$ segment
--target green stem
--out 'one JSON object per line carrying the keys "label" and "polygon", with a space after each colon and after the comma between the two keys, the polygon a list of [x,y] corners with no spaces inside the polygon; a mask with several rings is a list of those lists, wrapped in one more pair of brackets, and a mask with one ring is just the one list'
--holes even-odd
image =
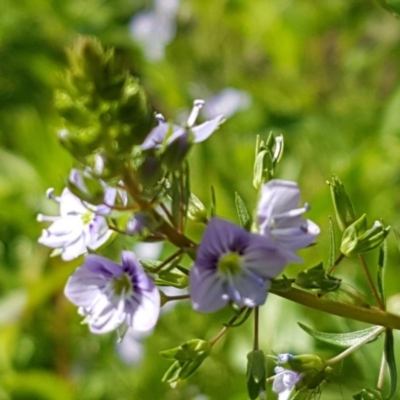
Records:
{"label": "green stem", "polygon": [[253,350],[258,350],[259,346],[259,307],[255,307],[254,310],[254,339]]}
{"label": "green stem", "polygon": [[359,259],[362,265],[365,274],[369,285],[373,295],[380,309],[384,311],[385,307],[377,291],[373,281],[367,265],[365,259],[363,255],[359,255]]}
{"label": "green stem", "polygon": [[239,317],[246,308],[247,307],[243,307],[238,313],[231,318],[228,322],[215,337],[210,340],[209,342],[211,346],[214,346],[215,342],[216,344],[220,338],[223,337],[229,328]]}
{"label": "green stem", "polygon": [[180,256],[183,252],[183,250],[181,249],[179,249],[169,257],[162,262],[158,267],[151,271],[152,273],[156,274],[164,267],[176,258]]}
{"label": "green stem", "polygon": [[382,333],[387,329],[384,327],[380,326],[370,334],[363,339],[363,340],[352,346],[347,349],[338,355],[326,361],[325,360],[325,365],[332,365],[342,360],[346,357],[365,344],[380,334]]}
{"label": "green stem", "polygon": [[170,296],[166,296],[165,294],[165,297],[164,304],[171,301],[181,300],[185,300],[190,298],[190,296],[188,295],[184,295]]}
{"label": "green stem", "polygon": [[278,291],[271,288],[269,292],[292,301],[305,306],[331,314],[375,325],[383,326],[389,329],[395,329],[400,330],[400,316],[388,312],[374,307],[368,308],[326,299],[322,297],[319,298],[313,294],[296,288],[292,288],[287,291]]}
{"label": "green stem", "polygon": [[335,269],[343,259],[345,257],[344,254],[341,253],[335,261],[329,268],[327,272],[327,275],[332,275]]}

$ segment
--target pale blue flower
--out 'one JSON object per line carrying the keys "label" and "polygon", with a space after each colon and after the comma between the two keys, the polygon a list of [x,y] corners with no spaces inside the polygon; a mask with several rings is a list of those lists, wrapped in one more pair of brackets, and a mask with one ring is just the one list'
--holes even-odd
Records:
{"label": "pale blue flower", "polygon": [[279,274],[291,259],[273,242],[260,235],[253,234],[228,221],[218,218],[212,218],[207,226],[201,243],[197,250],[195,262],[190,271],[190,295],[194,309],[201,312],[212,312],[224,307],[230,300],[240,306],[254,307],[262,304],[266,301],[267,291],[270,285],[270,280]]}
{"label": "pale blue flower", "polygon": [[279,366],[278,365],[275,369],[276,375],[274,379],[272,390],[279,395],[278,400],[288,400],[295,386],[302,378],[302,374],[298,372],[292,371]]}
{"label": "pale blue flower", "polygon": [[272,180],[262,186],[261,198],[258,204],[257,215],[260,233],[271,239],[281,246],[291,251],[306,247],[313,243],[319,235],[320,231],[319,227],[313,222],[302,217],[302,214],[311,209],[307,203],[303,207],[299,207],[300,199],[300,190],[296,182],[281,180]]}
{"label": "pale blue flower", "polygon": [[142,150],[159,149],[165,141],[167,147],[176,142],[180,143],[184,148],[182,152],[187,151],[191,143],[197,143],[206,140],[219,126],[223,121],[223,116],[220,115],[215,118],[194,127],[195,122],[204,103],[204,100],[196,100],[185,127],[171,124],[165,121],[161,115],[157,115],[159,122],[158,126],[153,129],[142,144]]}
{"label": "pale blue flower", "polygon": [[84,264],[75,271],[69,279],[65,288],[65,296],[79,308],[79,313],[85,317],[85,321],[89,326],[91,332],[99,334],[109,332],[123,326],[139,331],[148,331],[154,327],[158,319],[160,308],[160,294],[153,282],[146,274],[133,252],[125,251],[121,254],[122,266],[106,258],[91,254],[86,256]]}

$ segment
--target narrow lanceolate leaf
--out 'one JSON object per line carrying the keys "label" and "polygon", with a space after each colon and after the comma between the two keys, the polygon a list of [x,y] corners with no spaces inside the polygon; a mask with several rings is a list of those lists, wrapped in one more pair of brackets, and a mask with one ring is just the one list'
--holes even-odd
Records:
{"label": "narrow lanceolate leaf", "polygon": [[333,222],[331,217],[329,217],[329,232],[330,244],[328,260],[328,268],[335,264],[335,260],[336,249],[335,242],[335,234],[334,229]]}
{"label": "narrow lanceolate leaf", "polygon": [[[376,326],[369,328],[357,331],[346,333],[330,333],[317,331],[301,323],[297,324],[307,333],[316,339],[327,343],[343,347],[350,347],[355,345],[364,340],[367,336],[371,335],[375,331],[377,331],[382,328]],[[379,335],[367,342],[369,343],[375,341],[379,336]]]}
{"label": "narrow lanceolate leaf", "polygon": [[385,398],[387,400],[391,399],[396,392],[397,386],[397,370],[395,357],[394,350],[394,345],[393,330],[387,330],[385,336],[385,343],[384,348],[386,360],[389,368],[390,384],[389,396]]}
{"label": "narrow lanceolate leaf", "polygon": [[239,220],[240,226],[245,229],[248,230],[250,229],[252,222],[251,218],[250,213],[249,213],[245,203],[238,193],[236,191],[235,194],[235,200],[236,208]]}
{"label": "narrow lanceolate leaf", "polygon": [[215,190],[213,186],[211,186],[211,217],[214,217],[216,214],[216,201]]}
{"label": "narrow lanceolate leaf", "polygon": [[385,269],[387,257],[387,241],[386,238],[380,247],[379,251],[378,266],[377,283],[379,295],[381,300],[384,305],[386,301],[385,297],[384,284]]}

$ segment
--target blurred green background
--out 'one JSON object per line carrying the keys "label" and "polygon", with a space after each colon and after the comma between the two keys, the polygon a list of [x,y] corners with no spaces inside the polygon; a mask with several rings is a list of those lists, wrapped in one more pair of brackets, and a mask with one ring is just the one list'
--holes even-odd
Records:
{"label": "blurred green background", "polygon": [[[328,258],[328,217],[333,213],[327,181],[336,172],[354,201],[358,215],[366,211],[370,221],[380,218],[400,230],[400,21],[370,0],[217,0],[146,1],[132,0],[1,0],[0,13],[0,400],[78,399],[89,400],[128,399],[205,400],[246,399],[245,373],[246,355],[252,345],[252,328],[250,323],[232,331],[214,347],[212,355],[192,378],[173,389],[159,381],[169,364],[157,353],[194,337],[209,338],[215,335],[230,315],[227,310],[211,315],[195,315],[188,304],[180,304],[162,316],[153,336],[143,339],[144,359],[131,364],[119,356],[115,335],[93,336],[61,293],[67,278],[80,261],[67,264],[48,256],[50,251],[36,243],[43,226],[35,221],[37,213],[52,214],[58,211],[44,196],[48,187],[61,191],[74,160],[56,141],[60,122],[53,106],[53,91],[66,62],[64,49],[80,34],[97,36],[105,46],[112,45],[148,91],[153,106],[169,118],[177,118],[189,110],[195,98],[209,99],[229,87],[246,93],[240,107],[214,136],[191,151],[193,189],[203,202],[210,205],[210,185],[216,189],[218,214],[237,221],[234,206],[235,190],[252,206],[257,198],[251,183],[256,134],[266,138],[269,132],[283,133],[287,144],[278,177],[300,181],[304,200],[313,205],[309,216],[323,228],[318,245],[302,253],[307,263],[288,268],[288,276]],[[313,353],[329,359],[341,350],[316,343],[297,327],[298,320],[319,330],[336,332],[360,329],[366,325],[314,312],[271,295],[261,311],[261,346],[265,352]],[[321,399],[348,399],[364,387],[375,387],[379,369],[383,339],[367,346],[336,367],[330,382],[323,387]],[[395,237],[391,235],[386,283],[391,306],[400,310],[399,250]],[[370,297],[359,265],[346,260],[337,273]],[[371,253],[367,259],[375,275],[378,254]]]}

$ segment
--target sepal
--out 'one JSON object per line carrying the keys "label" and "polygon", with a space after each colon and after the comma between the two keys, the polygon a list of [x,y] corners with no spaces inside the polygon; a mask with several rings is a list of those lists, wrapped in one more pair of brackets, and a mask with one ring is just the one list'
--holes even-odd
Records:
{"label": "sepal", "polygon": [[323,267],[322,262],[316,266],[307,270],[300,272],[296,278],[295,283],[298,286],[305,289],[319,289],[324,292],[333,291],[337,290],[341,284],[341,280],[328,275]]}

